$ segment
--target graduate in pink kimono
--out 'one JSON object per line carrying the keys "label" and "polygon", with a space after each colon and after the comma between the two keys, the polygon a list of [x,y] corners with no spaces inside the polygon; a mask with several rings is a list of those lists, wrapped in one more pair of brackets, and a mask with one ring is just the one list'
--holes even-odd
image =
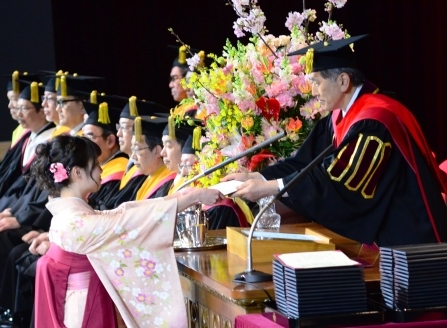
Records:
{"label": "graduate in pink kimono", "polygon": [[215,190],[189,188],[163,198],[124,203],[115,210],[105,211],[95,211],[85,202],[89,193],[97,191],[100,186],[101,169],[97,160],[100,151],[98,146],[86,138],[67,136],[58,136],[48,143],[39,145],[36,151],[37,157],[31,173],[41,188],[48,190],[55,198],[46,205],[53,216],[49,233],[51,244],[49,251],[39,259],[37,267],[35,303],[35,328],[68,327],[117,327],[116,308],[127,327],[187,327],[187,318],[172,243],[177,211],[181,211],[197,202],[211,205],[222,199],[222,195]]}

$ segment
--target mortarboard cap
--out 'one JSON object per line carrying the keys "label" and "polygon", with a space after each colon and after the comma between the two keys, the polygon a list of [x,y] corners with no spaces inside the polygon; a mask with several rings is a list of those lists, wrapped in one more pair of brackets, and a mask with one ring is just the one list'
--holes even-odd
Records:
{"label": "mortarboard cap", "polygon": [[[64,75],[60,76],[60,82],[57,89],[57,95],[62,97],[71,96],[78,97],[84,100],[87,93],[88,94],[95,89],[95,82],[105,79],[101,77],[85,76],[74,74],[72,75]],[[59,76],[53,76],[57,78]]]}
{"label": "mortarboard cap", "polygon": [[[64,73],[61,69],[57,72],[45,71],[40,71],[39,73],[41,77],[41,79],[45,84],[45,91],[48,92],[57,93],[57,90],[60,83],[60,76],[64,75]],[[51,74],[53,75],[48,75]]]}
{"label": "mortarboard cap", "polygon": [[167,118],[154,116],[138,116],[134,118],[134,132],[136,141],[141,142],[142,140],[142,136],[155,137],[161,140],[163,134],[163,130],[166,125],[168,121]]}
{"label": "mortarboard cap", "polygon": [[368,35],[358,35],[360,36],[351,37],[346,39],[322,41],[288,54],[288,56],[295,55],[306,55],[306,73],[316,72],[329,69],[338,68],[354,68],[357,66],[354,52],[351,45],[355,42],[366,37]]}
{"label": "mortarboard cap", "polygon": [[36,108],[36,109],[41,108],[42,108],[41,103],[41,97],[44,93],[44,88],[42,84],[35,81],[31,82],[32,83],[25,81],[22,82],[29,84],[20,92],[19,97],[19,99],[25,99],[31,102]]}
{"label": "mortarboard cap", "polygon": [[[86,121],[85,120],[85,125],[89,124],[97,126],[102,128],[114,134],[116,133],[116,125],[119,121],[119,111],[114,108],[110,108],[106,102],[104,102],[97,105],[99,109],[91,111]],[[95,105],[90,103],[91,104],[86,106],[96,107]],[[84,105],[87,103],[85,101]]]}
{"label": "mortarboard cap", "polygon": [[120,117],[124,118],[133,119],[137,116],[157,116],[155,113],[159,111],[164,111],[168,109],[167,107],[157,103],[150,101],[143,100],[139,100],[134,96],[127,98],[119,96],[112,96],[122,100],[126,100],[126,103],[120,107],[122,108],[120,115]]}
{"label": "mortarboard cap", "polygon": [[40,82],[39,76],[35,74],[30,74],[26,72],[20,73],[19,71],[15,71],[11,74],[1,74],[0,76],[6,77],[10,78],[7,84],[7,91],[13,91],[18,94],[28,85],[33,81]]}
{"label": "mortarboard cap", "polygon": [[163,131],[163,135],[167,135],[172,138],[177,140],[178,139],[182,140],[184,145],[189,136],[193,136],[192,144],[194,149],[200,149],[200,139],[202,135],[202,127],[201,129],[202,122],[201,120],[193,119],[192,118],[181,120],[178,122],[174,122],[174,117],[170,116],[169,115],[168,122]]}

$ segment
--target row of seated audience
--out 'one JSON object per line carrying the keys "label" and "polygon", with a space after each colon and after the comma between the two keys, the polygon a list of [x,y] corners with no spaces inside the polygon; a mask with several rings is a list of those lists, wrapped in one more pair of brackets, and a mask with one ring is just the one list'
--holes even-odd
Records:
{"label": "row of seated audience", "polygon": [[[101,150],[98,160],[102,169],[100,190],[88,196],[88,205],[97,210],[114,209],[124,202],[161,197],[173,193],[184,183],[189,167],[197,161],[194,147],[193,128],[185,120],[175,125],[168,124],[167,108],[156,103],[115,96],[105,96],[93,91],[97,78],[59,73],[52,75],[45,74],[20,76],[15,72],[7,90],[11,116],[20,123],[13,133],[10,147],[0,165],[0,307],[6,321],[24,327],[32,326],[35,269],[38,258],[49,250],[50,243],[48,235],[52,216],[45,206],[50,197],[48,192],[37,187],[35,181],[28,176],[34,159],[36,146],[62,134],[86,137],[98,145]],[[241,200],[227,199],[207,209],[210,220],[210,229],[221,229],[227,226],[248,226],[253,219],[250,208]],[[183,107],[175,114],[196,115],[195,109]],[[39,85],[38,81],[46,81],[45,86]],[[201,120],[195,119],[197,126],[201,125]]]}

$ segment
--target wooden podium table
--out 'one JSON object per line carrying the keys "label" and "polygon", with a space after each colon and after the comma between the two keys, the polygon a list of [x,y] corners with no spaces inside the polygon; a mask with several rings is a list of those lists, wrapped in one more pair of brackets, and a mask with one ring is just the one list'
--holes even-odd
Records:
{"label": "wooden podium table", "polygon": [[[234,327],[235,318],[239,315],[254,313],[260,313],[262,309],[262,303],[270,297],[274,299],[274,286],[272,281],[254,284],[246,284],[233,281],[235,274],[243,272],[246,268],[246,261],[236,255],[229,252],[225,249],[188,252],[176,252],[176,258],[189,319],[189,327],[216,328],[230,328]],[[331,237],[332,242],[336,244],[336,248],[341,250],[354,259],[360,258],[362,260],[375,265],[365,269],[365,278],[368,290],[378,290],[380,277],[378,269],[378,250],[364,249],[361,244],[342,237],[314,223],[303,223],[299,224],[281,226],[280,232],[293,232],[302,227],[309,227]],[[267,262],[253,263],[253,269],[272,274],[272,261]],[[219,236],[225,236],[225,230],[208,231],[210,235]]]}

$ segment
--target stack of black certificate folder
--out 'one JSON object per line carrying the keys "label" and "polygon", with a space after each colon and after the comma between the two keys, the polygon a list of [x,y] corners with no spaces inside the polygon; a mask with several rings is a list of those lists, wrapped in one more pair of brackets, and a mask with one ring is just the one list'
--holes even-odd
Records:
{"label": "stack of black certificate folder", "polygon": [[381,289],[383,298],[386,306],[390,308],[398,310],[438,307],[443,306],[447,306],[447,244],[425,244],[421,245],[415,245],[392,247],[380,247],[380,264],[379,268],[381,276]]}
{"label": "stack of black certificate folder", "polygon": [[351,265],[308,268],[294,268],[289,266],[278,260],[273,260],[273,277],[276,303],[278,311],[286,315],[290,318],[297,318],[326,315],[355,313],[367,311],[367,301],[365,284],[364,279],[363,267],[359,265]]}

